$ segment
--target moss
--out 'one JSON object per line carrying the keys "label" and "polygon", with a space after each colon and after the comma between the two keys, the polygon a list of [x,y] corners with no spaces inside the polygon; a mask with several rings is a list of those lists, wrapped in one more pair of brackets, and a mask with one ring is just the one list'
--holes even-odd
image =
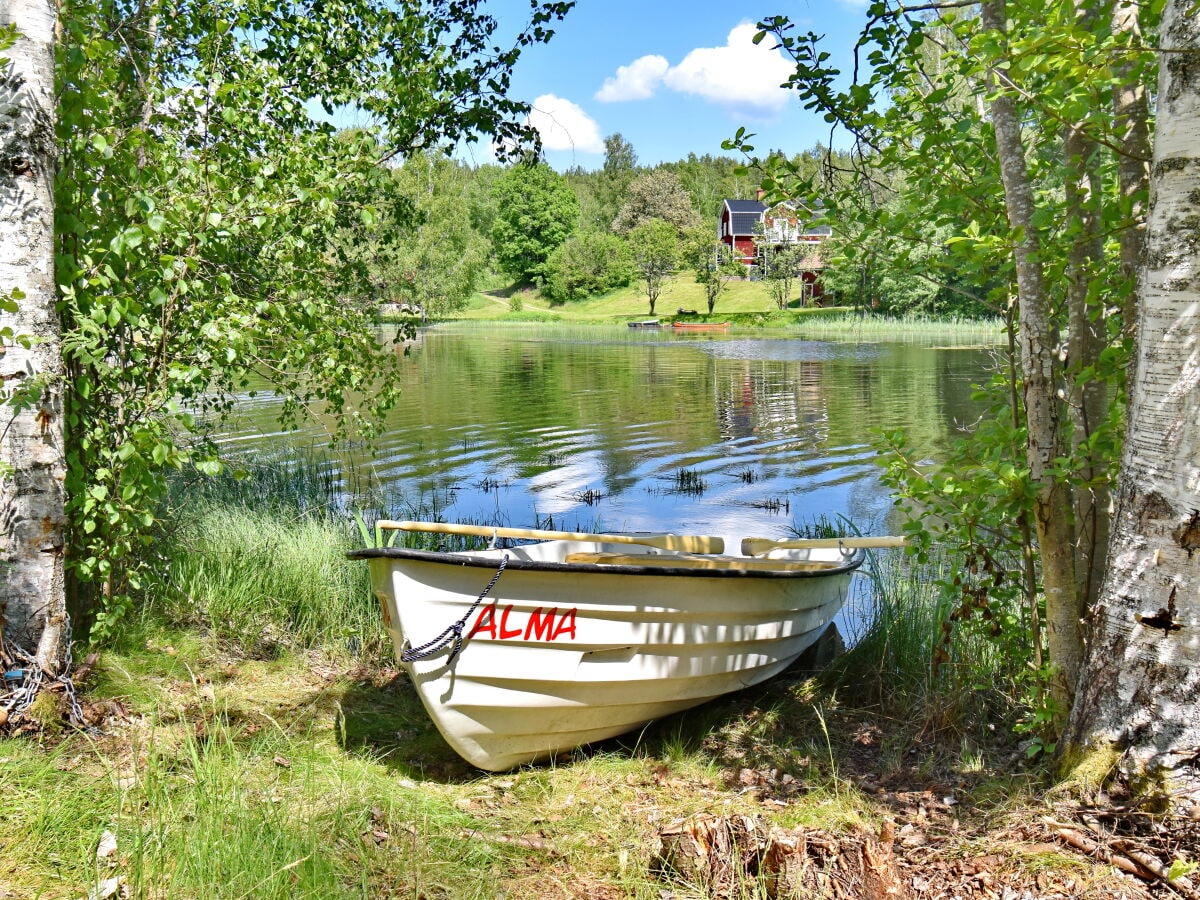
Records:
{"label": "moss", "polygon": [[25,712],[28,717],[39,724],[45,732],[56,734],[63,732],[63,714],[65,710],[65,699],[59,694],[46,691],[41,691]]}
{"label": "moss", "polygon": [[1085,747],[1067,746],[1062,755],[1059,768],[1060,780],[1056,789],[1068,793],[1090,796],[1103,789],[1116,771],[1122,754],[1115,744],[1107,742],[1099,746]]}

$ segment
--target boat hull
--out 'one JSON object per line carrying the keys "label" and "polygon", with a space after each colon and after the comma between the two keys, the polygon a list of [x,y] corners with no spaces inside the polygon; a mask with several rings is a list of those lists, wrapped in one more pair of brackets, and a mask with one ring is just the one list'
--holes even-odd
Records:
{"label": "boat hull", "polygon": [[[694,571],[662,566],[567,564],[566,556],[618,550],[629,557],[629,545],[554,541],[510,549],[456,554],[401,550],[358,551],[353,555],[370,560],[373,587],[399,657],[436,637],[454,622],[464,621],[461,653],[444,646],[426,658],[404,662],[423,704],[445,739],[465,760],[483,769],[501,771],[632,730],[649,721],[763,681],[785,668],[817,639],[845,601],[851,572],[862,558],[834,559],[831,568],[813,572]],[[486,598],[471,609],[507,553],[506,568]],[[640,547],[633,555],[670,556]],[[808,550],[786,558],[803,558]]]}

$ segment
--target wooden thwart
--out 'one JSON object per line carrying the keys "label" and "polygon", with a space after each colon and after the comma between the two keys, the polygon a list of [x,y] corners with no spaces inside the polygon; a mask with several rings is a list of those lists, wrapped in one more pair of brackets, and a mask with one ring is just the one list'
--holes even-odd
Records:
{"label": "wooden thwart", "polygon": [[757,556],[775,549],[826,549],[831,548],[864,549],[903,547],[908,539],[902,536],[878,536],[876,537],[847,537],[841,538],[777,540],[749,537],[742,539],[741,551],[744,556]]}
{"label": "wooden thwart", "polygon": [[489,538],[496,537],[538,540],[567,540],[603,543],[620,543],[650,546],[666,550],[703,554],[724,552],[724,540],[719,537],[696,535],[653,534],[637,535],[598,534],[506,527],[501,527],[448,523],[380,520],[377,524],[380,529],[477,536]]}
{"label": "wooden thwart", "polygon": [[702,556],[663,556],[647,554],[625,554],[606,552],[578,552],[565,555],[565,562],[607,565],[640,566],[662,568],[683,568],[705,570],[794,572],[799,571],[823,571],[840,566],[841,562],[790,561]]}

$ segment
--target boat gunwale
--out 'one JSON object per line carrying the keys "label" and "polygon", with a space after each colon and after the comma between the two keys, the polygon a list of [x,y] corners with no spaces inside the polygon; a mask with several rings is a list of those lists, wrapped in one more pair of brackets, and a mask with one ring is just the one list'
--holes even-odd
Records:
{"label": "boat gunwale", "polygon": [[[842,564],[821,569],[776,571],[757,569],[702,569],[686,566],[617,564],[603,563],[571,563],[520,559],[510,555],[506,568],[512,570],[551,572],[570,574],[597,573],[620,575],[726,578],[817,578],[849,573],[859,568],[866,559],[866,551],[859,549]],[[381,559],[399,559],[440,564],[495,569],[499,563],[499,557],[472,555],[482,551],[434,551],[392,547],[388,548],[363,548],[347,552],[347,558],[360,560]]]}

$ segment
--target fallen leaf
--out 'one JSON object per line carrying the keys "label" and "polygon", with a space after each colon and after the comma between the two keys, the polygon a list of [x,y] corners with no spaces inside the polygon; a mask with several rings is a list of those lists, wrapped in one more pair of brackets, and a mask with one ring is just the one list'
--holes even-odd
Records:
{"label": "fallen leaf", "polygon": [[113,877],[102,881],[94,888],[88,894],[87,900],[105,900],[117,894],[121,887],[123,879],[119,877]]}
{"label": "fallen leaf", "polygon": [[105,830],[100,839],[96,852],[96,859],[106,859],[115,855],[117,848],[117,840],[115,835],[109,830]]}

